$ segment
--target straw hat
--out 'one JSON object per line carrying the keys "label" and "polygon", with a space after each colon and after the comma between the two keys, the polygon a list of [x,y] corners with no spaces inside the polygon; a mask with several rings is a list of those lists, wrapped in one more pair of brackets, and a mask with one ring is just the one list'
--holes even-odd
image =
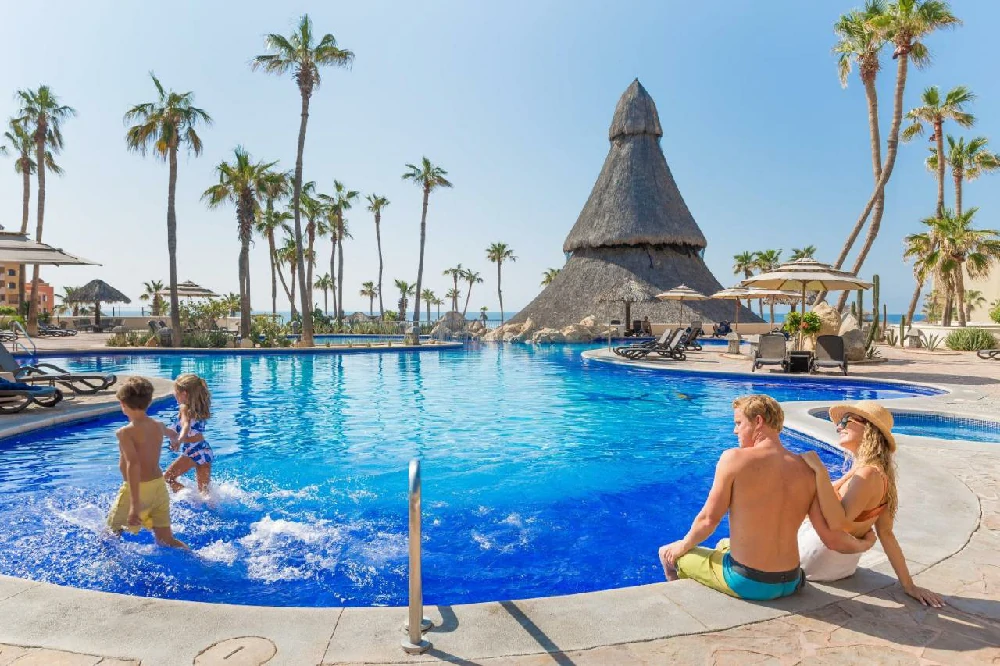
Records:
{"label": "straw hat", "polygon": [[892,413],[876,401],[865,400],[852,403],[839,404],[830,408],[829,413],[831,419],[835,424],[839,422],[845,414],[852,414],[862,417],[878,429],[887,440],[891,453],[896,451],[896,442],[891,431],[894,423]]}

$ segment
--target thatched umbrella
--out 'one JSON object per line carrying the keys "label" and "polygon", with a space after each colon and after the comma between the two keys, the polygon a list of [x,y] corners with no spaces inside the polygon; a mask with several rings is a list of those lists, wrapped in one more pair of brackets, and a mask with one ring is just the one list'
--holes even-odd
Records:
{"label": "thatched umbrella", "polygon": [[[682,282],[703,293],[714,293],[723,287],[703,263],[702,251],[708,244],[678,189],[659,143],[663,133],[654,100],[636,79],[618,100],[609,129],[610,146],[602,169],[577,220],[566,239],[562,250],[571,255],[555,279],[509,322],[522,323],[529,317],[541,326],[559,328],[577,322],[590,313],[596,295],[632,279],[660,293]],[[681,314],[716,320],[729,316],[728,306],[719,301],[703,301],[692,304],[653,303],[643,310],[654,320],[665,321],[680,308]],[[754,314],[746,312],[748,321],[760,321]]]}
{"label": "thatched umbrella", "polygon": [[95,327],[100,328],[101,313],[100,308],[100,303],[131,303],[130,299],[123,293],[101,280],[97,279],[89,282],[85,285],[73,290],[67,300],[69,302],[94,303],[95,317]]}
{"label": "thatched umbrella", "polygon": [[[706,300],[708,297],[684,284],[682,284],[667,291],[655,295],[656,299],[664,301],[674,301],[681,302],[686,301]],[[679,310],[678,315],[678,323],[680,323],[680,317],[681,313]]]}
{"label": "thatched umbrella", "polygon": [[[217,298],[221,296],[206,288],[200,286],[192,281],[185,281],[177,284],[177,290],[178,298]],[[168,286],[156,293],[161,296],[170,296],[170,290]]]}
{"label": "thatched umbrella", "polygon": [[[840,270],[809,257],[807,257],[780,265],[776,270],[747,278],[740,284],[750,287],[781,290],[788,288],[801,290],[802,314],[806,313],[806,291],[824,291],[854,289],[870,289],[872,284],[860,279],[853,273]],[[797,345],[801,348],[802,334],[800,329]]]}
{"label": "thatched umbrella", "polygon": [[631,322],[631,304],[641,302],[655,302],[655,289],[634,279],[629,279],[621,284],[612,287],[599,295],[597,301],[602,302],[624,302],[625,308],[625,325],[629,326]]}

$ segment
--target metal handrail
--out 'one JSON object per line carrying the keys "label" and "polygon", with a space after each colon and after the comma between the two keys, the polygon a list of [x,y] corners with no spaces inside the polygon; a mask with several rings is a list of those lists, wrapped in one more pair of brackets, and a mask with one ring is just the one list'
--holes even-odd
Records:
{"label": "metal handrail", "polygon": [[21,323],[16,320],[11,320],[10,327],[18,336],[14,343],[14,347],[15,351],[19,347],[27,353],[30,351],[28,349],[24,344],[20,342],[20,336],[26,338],[31,345],[31,351],[32,355],[37,355],[37,348],[31,337]]}
{"label": "metal handrail", "polygon": [[422,637],[422,633],[428,630],[433,626],[430,620],[423,616],[422,580],[421,565],[421,483],[420,460],[412,459],[409,466],[409,597],[408,620],[405,626],[408,635],[401,645],[404,651],[409,654],[421,654],[432,648],[432,643]]}

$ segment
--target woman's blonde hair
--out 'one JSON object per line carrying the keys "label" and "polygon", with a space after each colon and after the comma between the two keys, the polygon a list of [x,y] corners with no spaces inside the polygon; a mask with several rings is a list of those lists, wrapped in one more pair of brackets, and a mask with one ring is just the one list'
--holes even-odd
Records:
{"label": "woman's blonde hair", "polygon": [[880,430],[868,421],[852,413],[853,417],[863,422],[864,430],[857,451],[853,456],[852,469],[858,469],[865,466],[872,466],[878,469],[886,478],[886,492],[884,500],[887,505],[886,509],[890,517],[894,520],[898,505],[898,497],[896,485],[896,466],[890,444]]}
{"label": "woman's blonde hair", "polygon": [[206,382],[200,377],[191,373],[185,373],[177,377],[174,382],[174,386],[178,390],[186,392],[188,396],[187,407],[187,413],[190,419],[196,421],[209,419],[211,415],[211,397]]}

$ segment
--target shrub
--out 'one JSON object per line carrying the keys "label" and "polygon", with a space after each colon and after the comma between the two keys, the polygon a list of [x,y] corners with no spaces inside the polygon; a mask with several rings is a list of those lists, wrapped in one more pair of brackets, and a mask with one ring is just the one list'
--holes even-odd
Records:
{"label": "shrub", "polygon": [[105,345],[112,347],[143,347],[153,335],[151,332],[130,331],[123,333],[117,333],[110,336]]}
{"label": "shrub", "polygon": [[940,344],[942,339],[940,335],[933,334],[925,336],[921,330],[921,338],[925,347],[931,351],[935,351]]}
{"label": "shrub", "polygon": [[222,348],[228,346],[231,339],[229,335],[221,331],[207,331],[199,332],[185,333],[181,339],[181,346],[195,348]]}
{"label": "shrub", "polygon": [[251,338],[262,347],[287,347],[291,345],[291,341],[287,337],[290,328],[265,315],[253,315],[251,321]]}
{"label": "shrub", "polygon": [[819,332],[821,325],[821,321],[818,315],[814,312],[807,312],[803,315],[797,312],[787,314],[782,329],[791,335],[797,335],[800,329],[804,335],[813,335]]}
{"label": "shrub", "polygon": [[994,322],[1000,324],[1000,300],[998,300],[991,309],[989,313],[990,319]]}
{"label": "shrub", "polygon": [[999,345],[996,336],[990,331],[980,328],[966,328],[953,331],[946,338],[945,343],[948,348],[959,351],[975,351],[987,349],[994,349]]}

